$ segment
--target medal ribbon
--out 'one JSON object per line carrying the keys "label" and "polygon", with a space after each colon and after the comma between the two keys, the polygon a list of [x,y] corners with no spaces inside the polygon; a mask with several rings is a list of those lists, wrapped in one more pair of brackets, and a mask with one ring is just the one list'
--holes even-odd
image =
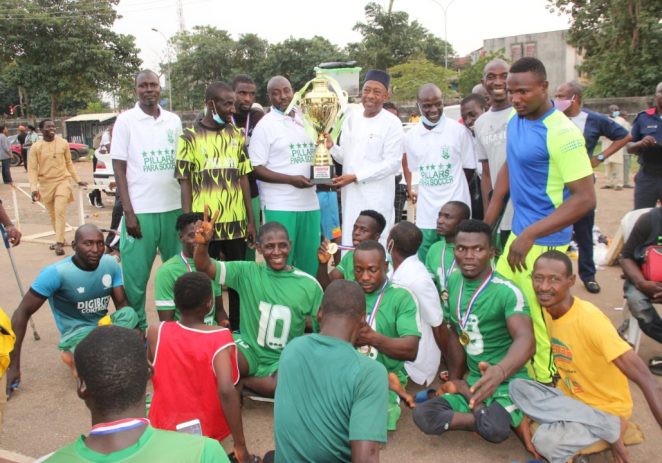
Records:
{"label": "medal ribbon", "polygon": [[185,265],[186,265],[187,269],[188,272],[192,272],[192,269],[190,264],[187,258],[184,256],[183,252],[184,251],[180,252],[180,256]]}
{"label": "medal ribbon", "polygon": [[489,273],[486,277],[481,284],[474,293],[471,298],[468,304],[466,313],[463,318],[461,315],[461,301],[463,293],[464,279],[462,281],[459,292],[458,297],[456,311],[458,322],[460,325],[460,327],[463,331],[467,323],[472,310],[473,306],[481,292],[486,288],[490,281],[493,275],[493,271],[491,269]]}
{"label": "medal ribbon", "polygon": [[[247,115],[244,130],[244,134],[243,134],[245,138],[248,138],[249,129],[250,125],[250,109]],[[232,124],[236,126],[236,122],[234,116],[231,116]]]}
{"label": "medal ribbon", "polygon": [[145,418],[128,418],[106,423],[100,423],[93,426],[89,434],[90,435],[106,435],[120,432],[151,424],[149,420]]}
{"label": "medal ribbon", "polygon": [[449,270],[446,273],[445,266],[445,262],[446,246],[444,245],[442,249],[441,260],[440,266],[441,268],[444,281],[443,282],[443,288],[446,289],[447,287],[448,278],[449,278],[455,268],[456,262],[455,258],[453,258],[453,260]]}
{"label": "medal ribbon", "polygon": [[355,250],[355,247],[352,246],[338,245],[337,246],[339,250],[344,250],[351,251]]}
{"label": "medal ribbon", "polygon": [[376,318],[385,290],[389,280],[387,278],[383,285],[370,313],[368,319],[368,325],[374,328],[373,324]]}

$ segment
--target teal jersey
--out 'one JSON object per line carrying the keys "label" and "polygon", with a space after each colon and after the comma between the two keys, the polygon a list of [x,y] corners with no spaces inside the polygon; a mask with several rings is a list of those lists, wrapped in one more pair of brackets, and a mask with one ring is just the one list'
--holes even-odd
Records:
{"label": "teal jersey", "polygon": [[[449,319],[451,324],[459,335],[463,330],[469,335],[470,341],[468,345],[464,346],[467,356],[467,365],[469,370],[468,383],[472,386],[480,377],[479,362],[484,361],[492,365],[501,361],[506,355],[513,341],[507,326],[507,320],[510,316],[519,315],[530,317],[529,307],[522,293],[514,283],[495,272],[491,280],[475,300],[466,324],[464,328],[459,325],[457,312],[458,298],[461,294],[460,303],[460,317],[465,318],[469,302],[476,291],[481,284],[483,280],[466,280],[460,272],[455,272],[450,276],[448,285],[450,310]],[[516,377],[528,378],[527,370],[523,367],[510,378]]]}
{"label": "teal jersey", "polygon": [[48,299],[58,329],[62,337],[71,335],[75,332],[98,324],[99,320],[107,314],[113,288],[124,285],[120,266],[114,258],[108,255],[103,255],[96,269],[90,271],[79,268],[73,261],[71,256],[65,258],[44,268],[30,288],[33,292]]}
{"label": "teal jersey", "polygon": [[221,262],[215,261],[218,284],[226,285],[236,290],[240,297],[240,325],[241,339],[258,354],[259,364],[272,364],[278,361],[282,351],[290,340],[304,334],[306,316],[315,318],[324,292],[315,278],[295,268],[276,272],[266,265],[253,262]]}
{"label": "teal jersey", "polygon": [[[397,338],[407,336],[421,337],[418,302],[412,292],[406,288],[388,282],[381,302],[377,308],[377,313],[372,327],[382,335],[392,338]],[[404,360],[395,359],[380,352],[372,346],[367,353],[369,357],[375,359],[384,365],[389,373],[396,373],[404,384],[407,375],[404,366]],[[377,290],[372,293],[365,293],[367,319],[369,320],[374,309],[381,290]]]}
{"label": "teal jersey", "polygon": [[453,273],[459,270],[455,262],[454,251],[454,243],[450,243],[446,242],[445,238],[440,236],[440,240],[435,243],[429,248],[425,261],[425,266],[432,277],[439,294],[445,321],[449,318],[449,307],[447,286],[449,277]]}
{"label": "teal jersey", "polygon": [[274,409],[274,429],[276,449],[276,462],[308,462],[312,463],[333,461],[352,462],[351,441],[366,441],[387,442],[387,430],[388,381],[385,366],[358,353],[350,343],[334,337],[313,334],[292,340],[283,351],[280,362]]}
{"label": "teal jersey", "polygon": [[88,448],[85,443],[85,436],[82,436],[73,443],[55,452],[46,458],[43,462],[52,463],[137,463],[149,462],[170,463],[229,463],[229,460],[219,442],[209,438],[170,431],[158,430],[148,425],[143,434],[135,444],[119,451],[108,454],[99,453]]}
{"label": "teal jersey", "polygon": [[[174,310],[174,321],[180,321],[180,310],[175,306],[174,299],[174,284],[179,277],[191,271],[196,271],[194,260],[191,258],[186,258],[186,264],[181,253],[172,257],[161,265],[157,270],[155,278],[155,303],[157,311]],[[204,323],[208,325],[217,325],[215,316],[216,312],[215,299],[222,294],[221,288],[216,281],[211,281],[214,300],[210,312],[205,316]]]}

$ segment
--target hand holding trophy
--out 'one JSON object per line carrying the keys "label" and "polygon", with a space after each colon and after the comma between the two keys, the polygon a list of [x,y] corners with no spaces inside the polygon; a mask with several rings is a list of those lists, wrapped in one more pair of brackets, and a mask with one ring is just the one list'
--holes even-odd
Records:
{"label": "hand holding trophy", "polygon": [[326,135],[342,115],[341,109],[347,104],[347,94],[341,90],[339,84],[330,77],[318,72],[316,77],[305,85],[299,93],[303,93],[309,85],[312,85],[312,90],[308,92],[301,98],[300,107],[304,120],[314,132],[317,139],[310,179],[313,184],[330,184],[336,173],[330,151],[326,148]]}

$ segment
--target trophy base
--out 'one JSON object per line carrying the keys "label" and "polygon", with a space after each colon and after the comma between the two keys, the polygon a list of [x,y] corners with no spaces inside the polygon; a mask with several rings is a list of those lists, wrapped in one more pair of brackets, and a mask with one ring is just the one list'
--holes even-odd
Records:
{"label": "trophy base", "polygon": [[333,178],[335,174],[335,165],[311,165],[311,174],[310,179],[312,184],[331,184]]}

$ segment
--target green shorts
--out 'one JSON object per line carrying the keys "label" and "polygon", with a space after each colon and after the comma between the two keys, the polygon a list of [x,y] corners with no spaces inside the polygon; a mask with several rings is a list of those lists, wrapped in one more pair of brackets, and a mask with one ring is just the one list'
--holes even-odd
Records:
{"label": "green shorts", "polygon": [[[81,326],[63,335],[58,345],[58,348],[63,351],[74,352],[77,345],[92,331],[101,325],[88,325],[84,326]],[[136,328],[139,323],[139,316],[133,308],[128,306],[126,306],[110,314],[110,324],[132,329]]]}
{"label": "green shorts", "polygon": [[257,352],[246,343],[238,333],[233,333],[233,337],[238,350],[242,353],[246,360],[249,368],[249,376],[263,377],[270,376],[277,372],[279,364],[278,360],[272,363],[266,362],[260,359]]}
{"label": "green shorts", "polygon": [[[514,429],[520,424],[523,419],[524,415],[521,410],[514,405],[510,397],[508,390],[508,385],[503,385],[503,384],[498,387],[496,392],[484,402],[487,407],[496,401],[510,414],[511,421],[511,425]],[[472,413],[472,412],[464,396],[460,394],[443,394],[442,396],[450,405],[455,412],[464,413]]]}

